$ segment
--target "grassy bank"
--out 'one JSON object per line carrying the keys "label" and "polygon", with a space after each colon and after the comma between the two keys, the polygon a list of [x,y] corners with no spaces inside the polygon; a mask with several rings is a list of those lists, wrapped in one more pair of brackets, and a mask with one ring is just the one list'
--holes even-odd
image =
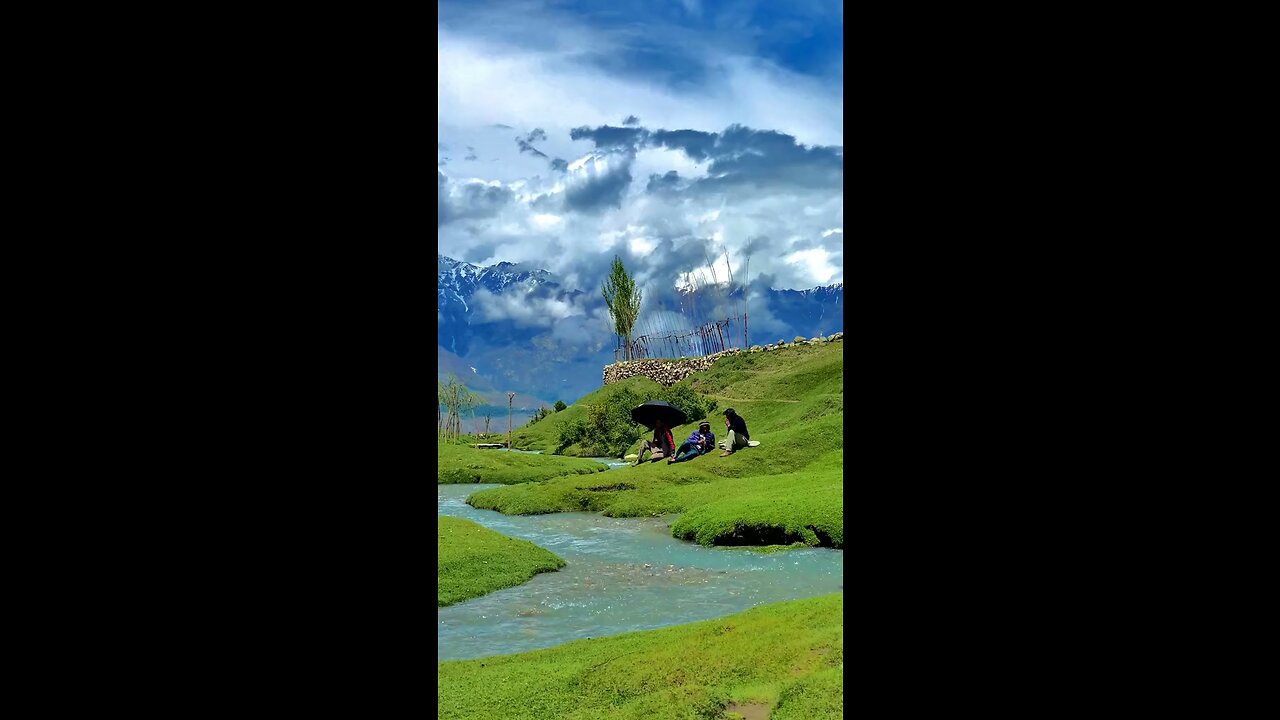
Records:
{"label": "grassy bank", "polygon": [[828,720],[843,717],[843,593],[763,606],[715,620],[596,639],[579,640],[545,650],[438,664],[438,718],[563,718],[570,720],[605,717],[647,719],[722,718],[727,710],[758,717]]}
{"label": "grassy bank", "polygon": [[[843,548],[843,342],[836,342],[754,354],[743,354],[721,358],[710,369],[694,375],[690,381],[694,388],[716,399],[720,408],[733,407],[745,418],[753,438],[762,444],[722,459],[716,452],[675,466],[662,462],[611,471],[604,477],[554,479],[545,482],[480,491],[467,499],[474,506],[514,515],[589,510],[619,517],[685,513],[671,528],[674,536],[707,544],[736,545],[785,545],[797,542]],[[678,443],[696,427],[692,423],[673,431]],[[718,415],[711,420],[718,438],[723,438],[723,418]],[[591,402],[594,393],[575,403],[575,407]]]}
{"label": "grassy bank", "polygon": [[576,458],[516,453],[495,449],[480,449],[454,444],[439,443],[438,448],[438,484],[463,483],[492,483],[513,484],[531,482],[572,475],[589,475],[606,470],[606,466],[600,462]]}
{"label": "grassy bank", "polygon": [[537,573],[556,570],[565,565],[564,561],[552,553],[527,541],[510,538],[463,519],[438,516],[438,608],[526,582]]}

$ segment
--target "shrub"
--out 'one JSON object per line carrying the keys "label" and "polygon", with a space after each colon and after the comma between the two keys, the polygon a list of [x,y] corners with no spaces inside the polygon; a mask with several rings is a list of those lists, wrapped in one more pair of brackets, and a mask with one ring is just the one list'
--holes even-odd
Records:
{"label": "shrub", "polygon": [[570,423],[566,423],[561,426],[559,433],[559,451],[584,439],[586,435],[586,424],[581,420],[577,420]]}
{"label": "shrub", "polygon": [[690,421],[702,419],[715,409],[717,404],[715,400],[701,395],[692,388],[687,379],[660,391],[658,399],[668,402],[685,412]]}
{"label": "shrub", "polygon": [[555,412],[559,412],[566,409],[567,405],[560,400],[557,400],[554,406]]}

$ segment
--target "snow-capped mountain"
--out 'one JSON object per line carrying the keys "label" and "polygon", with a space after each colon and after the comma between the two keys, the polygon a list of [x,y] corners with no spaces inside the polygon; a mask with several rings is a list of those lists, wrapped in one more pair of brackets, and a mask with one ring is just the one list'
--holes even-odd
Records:
{"label": "snow-capped mountain", "polygon": [[483,289],[495,295],[510,291],[527,292],[541,287],[558,288],[549,272],[541,269],[527,269],[516,263],[502,262],[492,266],[482,267],[438,254],[438,344],[461,356],[467,356],[472,333],[467,332],[476,319],[470,302],[477,290]]}

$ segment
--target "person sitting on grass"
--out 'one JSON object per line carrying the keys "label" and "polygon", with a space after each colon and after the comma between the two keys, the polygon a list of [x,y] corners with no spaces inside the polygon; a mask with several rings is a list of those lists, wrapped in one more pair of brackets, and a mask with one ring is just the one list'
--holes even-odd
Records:
{"label": "person sitting on grass", "polygon": [[668,460],[668,464],[685,461],[702,454],[709,452],[716,447],[715,437],[711,432],[709,423],[705,421],[699,424],[698,430],[691,434],[689,438],[677,449],[675,456]]}
{"label": "person sitting on grass", "polygon": [[737,415],[733,408],[727,408],[724,413],[726,419],[727,435],[725,450],[719,457],[725,457],[731,455],[738,450],[748,446],[749,436],[745,422],[741,416]]}
{"label": "person sitting on grass", "polygon": [[653,462],[665,457],[669,458],[673,457],[673,441],[671,433],[664,421],[658,419],[655,424],[653,438],[644,442],[640,448],[635,464],[637,466],[643,462],[645,453],[651,451]]}

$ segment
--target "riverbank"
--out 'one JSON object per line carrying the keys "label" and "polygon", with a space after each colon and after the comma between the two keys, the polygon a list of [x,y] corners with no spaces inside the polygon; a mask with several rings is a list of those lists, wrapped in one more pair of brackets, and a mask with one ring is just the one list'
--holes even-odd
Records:
{"label": "riverbank", "polygon": [[524,583],[538,573],[557,570],[565,565],[565,561],[554,554],[527,541],[510,538],[464,519],[438,516],[438,607],[443,607],[498,590]]}
{"label": "riverbank", "polygon": [[545,650],[438,663],[437,717],[455,719],[485,717],[582,720],[604,717],[680,720],[689,717],[724,717],[724,712],[736,712],[747,717],[794,718],[833,720],[843,717],[843,593],[768,605],[713,620],[615,636],[577,640]]}
{"label": "riverbank", "polygon": [[585,459],[505,451],[500,449],[483,449],[451,443],[438,443],[438,484],[459,483],[486,483],[515,484],[540,481],[572,475],[589,475],[605,471],[609,467],[599,462]]}

